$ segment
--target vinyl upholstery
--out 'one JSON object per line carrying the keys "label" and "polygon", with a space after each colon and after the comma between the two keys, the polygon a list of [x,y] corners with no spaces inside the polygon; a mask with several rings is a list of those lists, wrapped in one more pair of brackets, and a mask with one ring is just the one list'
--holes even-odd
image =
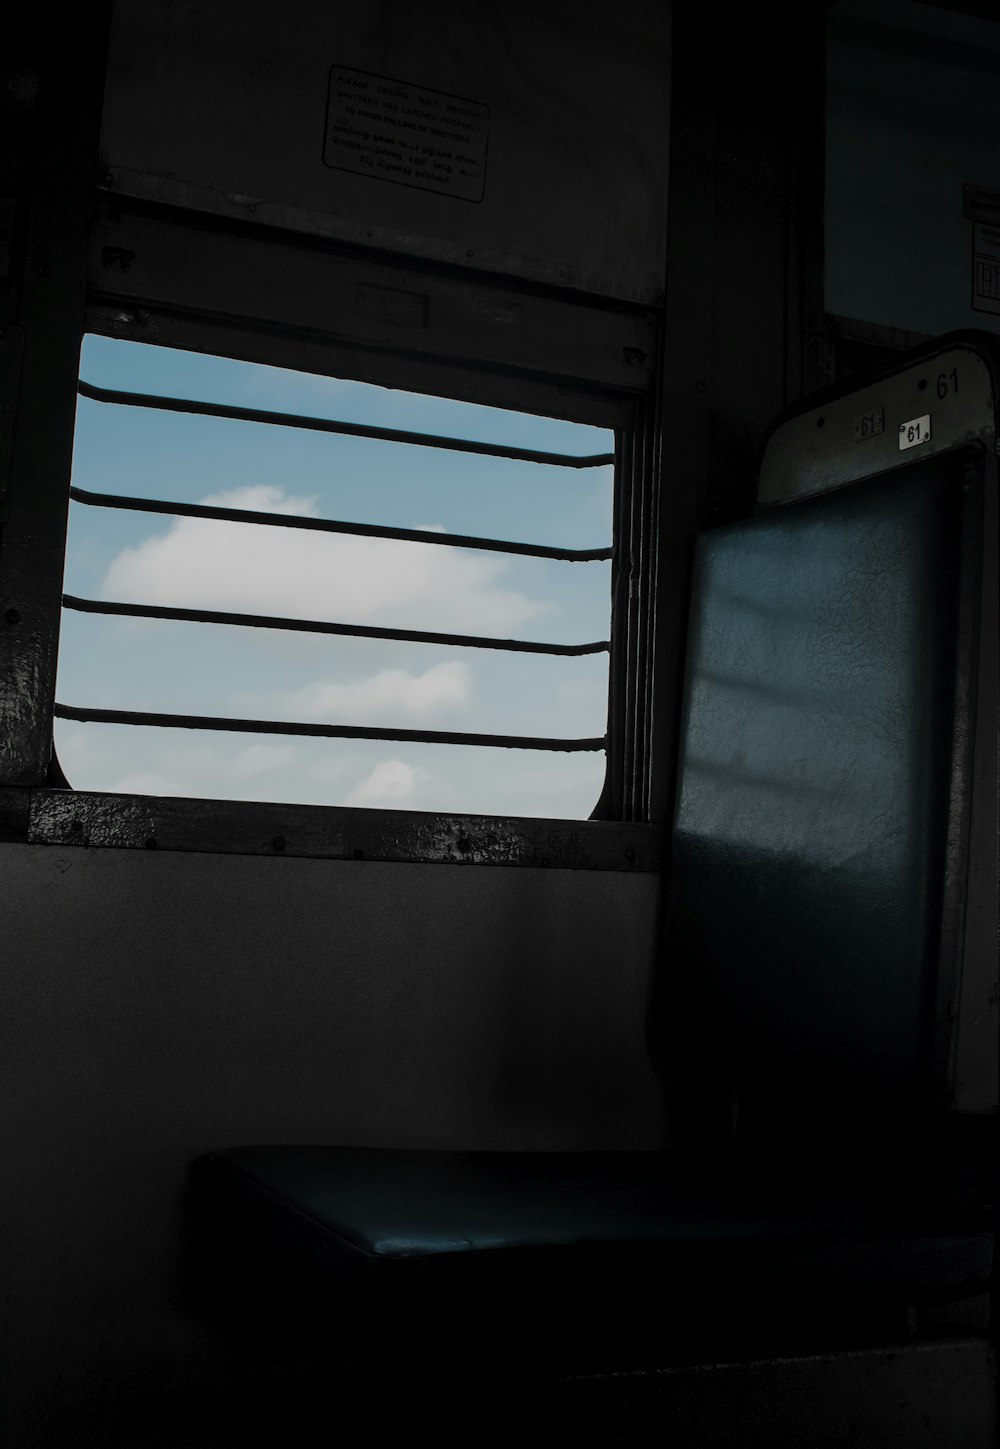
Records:
{"label": "vinyl upholstery", "polygon": [[981,1292],[990,1275],[994,1240],[967,1162],[923,1152],[919,1123],[940,1089],[938,1010],[955,781],[968,765],[952,729],[974,686],[971,639],[963,631],[963,596],[977,587],[963,560],[963,531],[976,502],[974,471],[964,456],[917,465],[707,533],[699,542],[692,598],[665,965],[657,1005],[689,1082],[729,1075],[748,1098],[749,1138],[713,1164],[673,1154],[422,1153],[327,1146],[243,1146],[199,1159],[191,1181],[191,1238],[209,1311],[314,1324],[360,1319],[365,1303],[386,1323],[427,1323],[441,1306],[473,1332],[513,1311],[528,1328],[560,1337],[584,1322],[625,1322],[637,1300],[654,1300],[661,1325],[707,1311],[714,1322],[837,1312],[864,1322],[875,1306],[952,1299]]}

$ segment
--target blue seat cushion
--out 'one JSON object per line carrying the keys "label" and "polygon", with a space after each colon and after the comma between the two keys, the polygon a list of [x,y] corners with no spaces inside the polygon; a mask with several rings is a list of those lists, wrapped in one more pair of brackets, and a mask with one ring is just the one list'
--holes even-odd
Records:
{"label": "blue seat cushion", "polygon": [[366,1316],[383,1331],[390,1320],[404,1335],[439,1321],[460,1322],[480,1336],[490,1324],[515,1314],[525,1334],[562,1336],[634,1317],[634,1305],[650,1301],[661,1324],[674,1317],[679,1331],[702,1306],[749,1329],[771,1316],[871,1316],[876,1307],[953,1299],[982,1292],[991,1272],[994,1239],[968,1192],[957,1182],[949,1200],[932,1203],[897,1175],[868,1174],[864,1183],[813,1171],[790,1186],[734,1174],[702,1182],[655,1153],[451,1153],[302,1146],[250,1146],[214,1153],[193,1166],[189,1224],[205,1308],[253,1333],[252,1320],[314,1330]]}

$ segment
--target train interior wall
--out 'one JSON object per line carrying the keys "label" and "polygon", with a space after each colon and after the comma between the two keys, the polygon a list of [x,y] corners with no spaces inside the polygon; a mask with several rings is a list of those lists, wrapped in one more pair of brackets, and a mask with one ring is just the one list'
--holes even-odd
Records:
{"label": "train interior wall", "polygon": [[248,1384],[249,1368],[220,1348],[184,1304],[178,1282],[182,1192],[191,1158],[222,1143],[280,1141],[436,1148],[658,1148],[664,1136],[662,1104],[643,1044],[659,891],[656,875],[277,859],[4,845],[5,1060],[13,1085],[4,1115],[4,1158],[19,1184],[8,1211],[8,1296],[18,1323],[11,1372],[19,1408],[12,1443],[55,1446],[118,1421],[123,1443],[155,1443],[155,1419],[190,1412],[198,1386],[212,1382],[220,1395]]}
{"label": "train interior wall", "polygon": [[[247,1362],[227,1350],[186,1306],[180,1273],[181,1201],[188,1164],[200,1153],[241,1141],[536,1150],[660,1149],[670,1125],[647,1039],[650,995],[660,960],[661,872],[259,857],[212,852],[66,847],[12,838],[0,844],[0,930],[4,943],[5,1158],[8,1166],[9,1435],[17,1447],[214,1445],[207,1418],[231,1397],[295,1381],[296,1370]],[[508,295],[572,288],[574,302],[648,311],[672,345],[651,361],[648,386],[665,452],[656,633],[649,664],[658,735],[651,830],[669,819],[691,535],[750,506],[756,447],[770,419],[804,387],[825,383],[823,352],[802,343],[816,305],[799,270],[815,179],[788,161],[811,95],[774,51],[751,75],[742,61],[756,22],[743,16],[720,63],[711,15],[684,19],[684,63],[671,75],[666,7],[638,1],[620,8],[614,46],[601,22],[553,34],[555,6],[449,7],[452,29],[433,23],[430,3],[338,6],[349,42],[334,44],[330,6],[304,6],[312,23],[267,52],[279,5],[216,6],[219,44],[202,50],[172,111],[157,101],[176,81],[181,42],[200,6],[117,4],[102,160],[110,205],[169,207],[226,236],[267,226],[440,269],[459,263],[501,279]],[[487,206],[388,185],[363,223],[364,178],[344,179],[341,206],[320,205],[322,114],[313,168],[284,167],[272,135],[240,156],[233,149],[260,96],[287,93],[290,135],[314,125],[300,86],[313,49],[358,71],[410,76],[479,101],[495,87],[489,166],[498,186]],[[64,366],[83,314],[92,183],[77,180],[76,221],[53,208],[78,157],[55,164],[35,210],[50,208],[44,261],[35,236],[24,258],[24,319],[43,341],[26,369],[40,438],[47,357]],[[176,118],[211,114],[212,66],[225,54],[242,56],[243,79],[229,129],[181,125],[182,167],[162,153]],[[75,132],[69,88],[39,149]],[[515,22],[539,11],[544,43],[531,47]],[[487,41],[469,17],[483,7],[495,15]],[[149,38],[153,22],[173,25],[169,46]],[[61,454],[43,460],[58,493]],[[134,45],[149,56],[148,69],[129,68]],[[478,81],[471,91],[447,80],[456,71]]]}
{"label": "train interior wall", "polygon": [[[660,1148],[666,1132],[664,1105],[645,1041],[661,892],[658,872],[296,859],[29,844],[19,830],[1,849],[5,954],[10,1343],[7,1425],[18,1446],[195,1444],[220,1403],[282,1382],[282,1369],[240,1361],[185,1307],[180,1281],[181,1196],[190,1160],[221,1144],[272,1139],[437,1147]],[[486,39],[468,7],[450,6],[452,26],[441,26],[435,5],[305,7],[313,23],[297,30],[284,6],[210,7],[222,29],[242,31],[235,51],[215,41],[186,72],[182,54],[199,7],[115,5],[103,140],[98,26],[84,23],[37,93],[27,81],[17,90],[29,228],[11,278],[27,341],[16,462],[33,495],[65,509],[78,333],[85,324],[87,249],[97,250],[96,285],[142,286],[148,247],[128,271],[101,272],[101,245],[135,247],[101,228],[134,205],[160,207],[231,244],[248,222],[255,227],[248,251],[292,228],[356,247],[358,217],[315,196],[366,194],[378,204],[364,228],[378,258],[419,256],[426,286],[452,261],[501,276],[503,288],[467,312],[483,335],[518,333],[510,319],[567,298],[583,316],[656,319],[667,305],[676,348],[664,362],[644,344],[616,349],[613,376],[646,390],[671,430],[673,477],[661,547],[655,695],[661,737],[654,820],[667,817],[691,531],[748,493],[757,441],[785,398],[785,143],[772,113],[751,133],[744,106],[762,93],[733,54],[721,79],[700,20],[680,76],[674,130],[680,190],[672,203],[674,260],[665,281],[670,48],[668,7],[641,2],[616,10],[614,42],[599,14],[538,46],[523,11],[551,31],[559,7],[497,5]],[[322,86],[334,61],[492,103],[488,192],[484,205],[326,170],[321,155],[324,96],[315,115],[303,102],[302,75],[318,63]],[[168,243],[158,255],[167,305],[193,290],[213,305],[209,272]],[[280,269],[269,286],[224,264],[220,275],[251,308],[278,307],[299,273]],[[224,54],[237,57],[238,106],[215,105],[213,124],[199,128]],[[368,322],[359,357],[398,342],[413,365],[413,333]],[[308,144],[313,169],[274,161],[279,119]],[[7,778],[36,785],[47,755],[43,720],[40,746],[7,763]],[[266,94],[272,133],[240,152],[243,123]],[[454,354],[455,338],[433,332],[448,307],[432,305],[423,347]],[[58,521],[48,538],[32,525],[27,545],[43,561],[61,547]],[[541,380],[559,332],[525,341]],[[172,136],[200,175],[188,177],[159,150]],[[293,344],[322,371],[322,344],[301,327]],[[359,323],[349,304],[332,340],[343,353]],[[12,741],[31,734],[33,713],[20,696]],[[757,336],[756,357],[730,345],[734,325]],[[458,387],[483,384],[477,365],[452,370]],[[156,18],[176,26],[168,44],[144,33]],[[130,64],[128,32],[138,29],[138,64]],[[8,589],[34,567],[15,562]],[[94,208],[94,179],[105,185],[104,206]],[[748,246],[758,281],[745,285]]]}

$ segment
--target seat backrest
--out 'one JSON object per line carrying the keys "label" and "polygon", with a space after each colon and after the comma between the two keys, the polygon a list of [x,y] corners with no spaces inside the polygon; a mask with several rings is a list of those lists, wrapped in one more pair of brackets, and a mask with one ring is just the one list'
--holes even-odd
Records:
{"label": "seat backrest", "polygon": [[967,848],[983,495],[983,451],[970,445],[773,509],[700,537],[694,571],[667,927],[666,1008],[674,1019],[667,1045],[693,1083],[731,1078],[750,1128],[782,1137],[838,1123],[848,1132],[879,1132],[886,1115],[913,1114],[947,1102]]}

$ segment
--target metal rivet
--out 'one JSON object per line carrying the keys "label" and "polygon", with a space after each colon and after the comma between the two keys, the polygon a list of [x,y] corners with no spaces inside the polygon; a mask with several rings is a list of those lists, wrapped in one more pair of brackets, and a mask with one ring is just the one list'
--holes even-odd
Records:
{"label": "metal rivet", "polygon": [[364,856],[364,852],[361,848],[353,850],[353,859],[362,859]]}

